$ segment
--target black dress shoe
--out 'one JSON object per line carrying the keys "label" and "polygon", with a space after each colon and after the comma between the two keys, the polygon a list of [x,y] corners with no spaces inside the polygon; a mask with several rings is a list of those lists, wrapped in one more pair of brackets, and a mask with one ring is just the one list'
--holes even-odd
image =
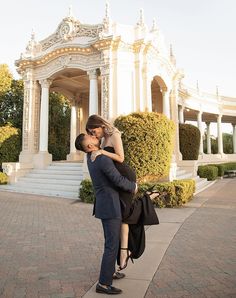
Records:
{"label": "black dress shoe", "polygon": [[112,286],[107,286],[107,288],[103,287],[98,284],[96,286],[96,292],[99,293],[114,295],[112,294],[118,294],[122,293],[122,290],[114,287]]}
{"label": "black dress shoe", "polygon": [[121,279],[125,277],[126,275],[124,273],[116,272],[113,274],[113,279],[117,280],[115,279]]}

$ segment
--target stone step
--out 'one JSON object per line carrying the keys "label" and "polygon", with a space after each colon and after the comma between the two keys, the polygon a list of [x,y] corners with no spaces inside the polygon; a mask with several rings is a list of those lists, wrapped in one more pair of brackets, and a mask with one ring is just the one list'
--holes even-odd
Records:
{"label": "stone step", "polygon": [[45,189],[24,188],[19,187],[12,185],[1,185],[0,188],[1,190],[5,190],[15,192],[23,193],[40,195],[47,196],[53,196],[65,198],[74,199],[78,199],[78,190],[77,192],[69,191],[51,190]]}
{"label": "stone step", "polygon": [[186,171],[185,170],[177,169],[176,174],[176,176],[180,176],[186,173]]}
{"label": "stone step", "polygon": [[182,170],[179,166],[177,169],[176,176],[176,180],[187,179],[194,179],[196,184],[195,183],[196,187],[194,195],[204,190],[208,187],[212,185],[212,182],[207,180],[206,178],[200,178],[199,176],[195,176],[193,177],[192,173],[185,170]]}
{"label": "stone step", "polygon": [[17,192],[24,193],[29,193],[42,195],[47,196],[53,196],[69,198],[78,199],[80,184],[83,178],[83,162],[54,162],[45,169],[34,169],[26,174],[24,177],[20,177],[17,183],[5,186],[0,188],[0,189]]}
{"label": "stone step", "polygon": [[21,181],[11,185],[14,186],[18,188],[40,189],[49,190],[58,190],[76,192],[78,193],[79,187],[79,185],[69,185],[61,184],[47,183],[34,183],[27,181]]}
{"label": "stone step", "polygon": [[182,173],[181,175],[176,175],[176,179],[180,180],[183,179],[192,179],[192,173],[188,172],[184,172],[186,173]]}
{"label": "stone step", "polygon": [[54,170],[58,171],[62,170],[60,171],[82,171],[83,167],[82,166],[80,167],[72,167],[66,166],[60,167],[62,166],[56,166],[52,165],[52,166],[46,168],[45,170],[51,170],[55,171]]}
{"label": "stone step", "polygon": [[37,173],[30,172],[30,173],[23,177],[31,178],[46,179],[55,179],[60,180],[63,184],[63,180],[82,180],[83,176],[83,174],[82,173],[78,174],[74,175],[76,174],[55,174],[52,172],[51,174]]}
{"label": "stone step", "polygon": [[56,174],[61,175],[65,174],[72,175],[77,175],[82,174],[82,170],[74,169],[76,170],[67,170],[53,169],[49,168],[47,169],[35,169],[30,172],[30,173],[37,174],[50,174],[52,173],[56,175]]}
{"label": "stone step", "polygon": [[83,167],[83,162],[76,162],[78,163],[70,162],[52,162],[52,164],[48,167],[52,166],[56,166],[65,167],[63,166],[68,167]]}
{"label": "stone step", "polygon": [[[57,184],[61,185],[62,183],[61,179],[49,179],[42,176],[41,178],[27,177],[22,177],[17,180],[20,182],[38,183],[50,184],[50,183],[54,184],[58,185]],[[63,184],[66,185],[80,185],[82,178],[80,179],[75,180],[67,179],[69,180],[64,179]]]}

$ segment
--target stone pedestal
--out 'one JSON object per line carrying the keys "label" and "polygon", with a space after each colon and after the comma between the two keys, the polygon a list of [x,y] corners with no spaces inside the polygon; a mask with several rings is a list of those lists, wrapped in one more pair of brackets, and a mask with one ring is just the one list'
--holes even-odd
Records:
{"label": "stone pedestal", "polygon": [[52,163],[52,155],[47,152],[40,151],[39,153],[35,155],[33,159],[34,167],[35,168],[39,169],[43,169],[45,168]]}
{"label": "stone pedestal", "polygon": [[82,152],[76,153],[78,152],[70,152],[72,153],[68,154],[66,159],[68,160],[66,161],[83,161],[84,157]]}

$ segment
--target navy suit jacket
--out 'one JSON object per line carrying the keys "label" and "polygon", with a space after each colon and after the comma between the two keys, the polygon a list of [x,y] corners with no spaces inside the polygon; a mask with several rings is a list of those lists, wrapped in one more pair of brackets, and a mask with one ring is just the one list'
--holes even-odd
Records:
{"label": "navy suit jacket", "polygon": [[113,161],[108,157],[104,155],[100,155],[96,157],[95,161],[92,162],[90,158],[90,154],[87,154],[87,162],[90,175],[92,181],[96,199],[94,207],[94,213],[96,218],[104,219],[121,218],[121,212],[118,188],[122,189],[129,192],[134,192],[136,186],[135,182],[130,181],[126,178],[122,176],[116,168]]}

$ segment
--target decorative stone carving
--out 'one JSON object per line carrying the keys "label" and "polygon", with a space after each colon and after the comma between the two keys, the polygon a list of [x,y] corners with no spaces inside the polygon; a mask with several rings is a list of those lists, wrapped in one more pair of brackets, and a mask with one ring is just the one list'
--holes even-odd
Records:
{"label": "decorative stone carving", "polygon": [[70,55],[66,55],[62,56],[58,58],[57,59],[55,63],[58,65],[63,66],[61,67],[66,68],[71,60],[72,59]]}
{"label": "decorative stone carving", "polygon": [[29,41],[27,46],[25,52],[21,54],[21,59],[27,58],[31,58],[35,56],[41,52],[42,48],[41,44],[35,40],[35,34],[36,33],[32,32],[30,41]]}
{"label": "decorative stone carving", "polygon": [[73,22],[69,21],[66,21],[62,23],[59,28],[59,33],[61,38],[66,41],[72,39],[73,37],[73,31],[74,29]]}
{"label": "decorative stone carving", "polygon": [[34,148],[35,152],[38,152],[39,148],[39,129],[40,111],[40,88],[38,83],[36,81],[35,83],[35,99],[34,116]]}
{"label": "decorative stone carving", "polygon": [[94,41],[99,39],[99,35],[104,29],[104,28],[103,24],[93,25],[88,25],[82,24],[77,20],[69,17],[64,19],[58,27],[55,33],[40,42],[43,51],[45,51],[49,48],[56,45],[58,43],[64,43],[69,41],[67,40],[72,40],[77,37],[89,37]]}
{"label": "decorative stone carving", "polygon": [[109,119],[109,93],[110,75],[110,69],[109,65],[106,65],[101,68],[102,86],[102,94],[101,107],[101,111],[102,117],[106,118],[104,119]]}
{"label": "decorative stone carving", "polygon": [[90,69],[95,69],[100,67],[101,65],[101,53],[95,53],[95,54],[88,56],[87,56],[80,54],[75,54],[67,55],[63,54],[63,56],[58,57],[44,65],[41,66],[35,69],[35,77],[40,80],[41,79],[46,77],[50,77],[55,73],[67,67],[74,68],[78,68],[86,71]]}

